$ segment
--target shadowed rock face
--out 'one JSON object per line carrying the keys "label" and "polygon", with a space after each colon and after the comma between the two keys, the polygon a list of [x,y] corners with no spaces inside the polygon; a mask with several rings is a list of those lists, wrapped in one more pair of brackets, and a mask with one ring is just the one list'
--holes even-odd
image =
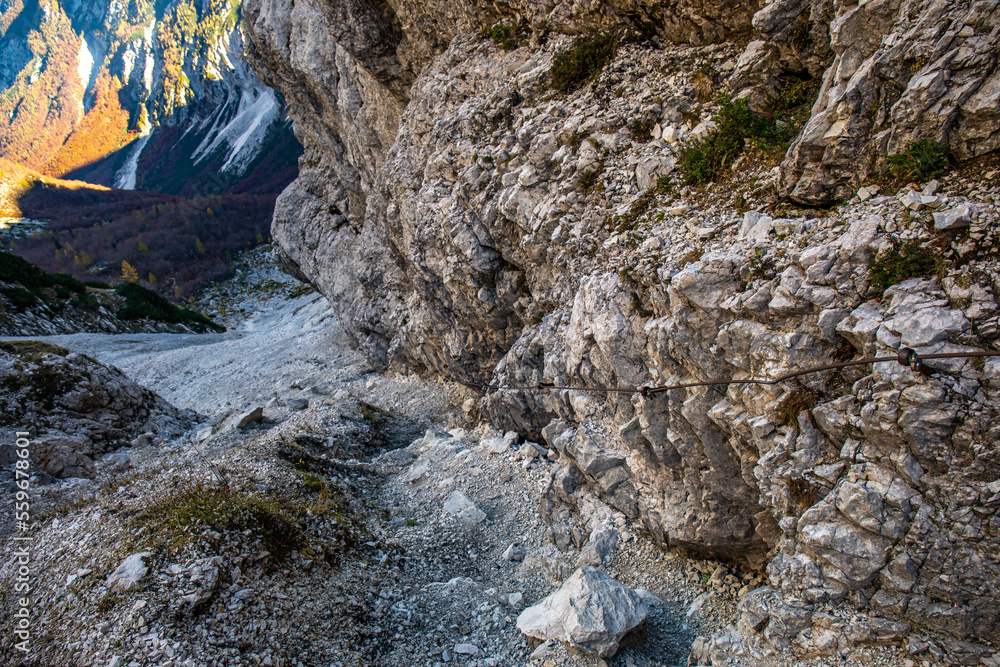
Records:
{"label": "shadowed rock face", "polygon": [[[986,122],[993,52],[973,45],[997,23],[986,10],[942,4],[779,2],[759,11],[740,3],[719,8],[718,20],[683,6],[606,4],[600,12],[561,5],[547,14],[527,2],[515,8],[534,23],[544,19],[557,31],[507,53],[476,33],[497,16],[479,5],[339,4],[250,0],[245,15],[251,59],[265,81],[283,91],[306,151],[299,178],[279,199],[272,232],[287,267],[321,289],[376,368],[511,385],[635,386],[773,375],[857,355],[893,353],[901,344],[934,351],[986,344],[996,333],[996,301],[984,286],[960,308],[936,281],[904,281],[882,296],[869,293],[869,266],[900,218],[896,200],[824,222],[736,216],[714,210],[690,219],[681,205],[651,238],[609,232],[607,221],[623,215],[657,170],[669,174],[694,90],[659,78],[663,63],[628,48],[594,86],[548,99],[551,61],[571,40],[557,33],[650,22],[667,38],[722,39],[752,23],[764,38],[718,58],[736,94],[756,85],[767,94],[788,78],[824,77],[811,120],[789,150],[776,185],[795,199],[819,203],[846,197],[858,181],[913,138],[942,138],[961,158],[981,154],[993,139]],[[956,377],[928,379],[897,366],[813,375],[798,385],[681,389],[651,395],[488,391],[482,405],[493,424],[545,443],[562,457],[542,503],[551,519],[591,489],[659,540],[767,570],[772,586],[787,602],[762,612],[770,644],[780,650],[813,621],[811,605],[865,599],[880,614],[900,613],[907,624],[967,640],[995,641],[1000,594],[988,577],[996,563],[996,453],[980,443],[996,441],[997,387],[986,369],[963,363],[948,368]],[[608,189],[603,204],[580,184],[582,176],[597,171]],[[630,137],[628,122],[649,118],[656,140]],[[960,574],[942,580],[948,549],[964,554]],[[759,259],[777,233],[780,261],[765,271]],[[908,64],[909,55],[940,41],[941,49]],[[996,211],[982,211],[975,225],[994,225]],[[903,626],[869,632],[880,642]],[[966,80],[954,75],[960,62],[972,63]],[[962,514],[960,498],[984,511]],[[923,74],[939,76],[940,85],[921,84]]]}
{"label": "shadowed rock face", "polygon": [[[808,4],[799,0],[779,0],[757,14],[753,24],[767,39],[759,51],[782,71],[806,70],[815,77],[821,72],[817,64],[830,65],[822,72],[823,85],[808,123],[791,147],[782,166],[780,194],[807,204],[827,204],[847,199],[866,178],[885,166],[884,156],[903,152],[911,141],[933,139],[950,147],[958,159],[972,158],[1000,148],[1000,77],[996,70],[996,43],[1000,20],[1000,9],[988,2],[951,3],[940,0],[885,1],[856,4],[838,1]],[[820,28],[830,36],[825,43],[816,33]],[[803,11],[808,11],[809,25],[802,24]]]}

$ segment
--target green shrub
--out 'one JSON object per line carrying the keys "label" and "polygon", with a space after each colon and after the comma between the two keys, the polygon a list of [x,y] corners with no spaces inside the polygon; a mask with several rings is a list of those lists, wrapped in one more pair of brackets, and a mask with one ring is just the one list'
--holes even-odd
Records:
{"label": "green shrub", "polygon": [[652,133],[655,123],[651,120],[645,120],[635,119],[626,124],[634,141],[641,143],[648,143],[652,138]]}
{"label": "green shrub", "polygon": [[758,247],[754,247],[754,255],[750,257],[750,280],[774,278],[775,273],[775,263],[773,258],[769,256]]}
{"label": "green shrub", "polygon": [[946,145],[934,140],[922,140],[910,142],[902,153],[895,154],[888,156],[889,170],[892,176],[898,181],[923,181],[939,177],[947,171],[952,154],[951,149]]}
{"label": "green shrub", "polygon": [[19,284],[32,293],[37,297],[42,289],[50,287],[57,287],[57,293],[65,290],[81,293],[85,292],[85,286],[79,281],[64,273],[48,274],[36,266],[17,256],[6,252],[0,252],[0,281]]}
{"label": "green shrub", "polygon": [[795,132],[804,125],[810,116],[812,106],[816,99],[821,86],[821,81],[817,78],[790,78],[784,82],[778,97],[773,102],[772,114],[779,118],[786,118],[794,127]]}
{"label": "green shrub", "polygon": [[690,142],[681,149],[678,161],[678,168],[684,176],[686,185],[700,185],[715,180],[723,174],[723,170],[742,154],[749,140],[757,141],[766,146],[772,146],[787,139],[786,132],[778,127],[772,118],[752,112],[746,99],[733,100],[722,99],[720,109],[712,116],[716,126],[702,138]]}
{"label": "green shrub", "polygon": [[881,294],[889,287],[909,278],[928,277],[937,273],[941,266],[941,262],[934,253],[924,248],[916,241],[912,240],[902,244],[892,240],[893,247],[881,253],[871,265],[869,272],[869,280],[872,288]]}
{"label": "green shrub", "polygon": [[100,305],[96,298],[92,295],[84,293],[79,295],[70,302],[73,307],[82,310],[94,312],[99,311]]}
{"label": "green shrub", "polygon": [[129,523],[133,529],[144,528],[156,547],[177,548],[210,530],[221,532],[240,531],[257,538],[275,560],[281,562],[290,552],[305,546],[305,534],[299,524],[299,512],[288,503],[276,497],[240,493],[227,487],[215,488],[193,486],[176,493],[136,514]]}
{"label": "green shrub", "polygon": [[0,289],[0,292],[10,301],[15,311],[19,312],[23,312],[36,302],[36,298],[32,292],[19,287],[5,287]]}
{"label": "green shrub", "polygon": [[595,35],[581,36],[576,38],[568,50],[555,56],[550,72],[551,78],[551,87],[562,92],[570,92],[597,76],[614,57],[617,51],[618,41],[615,35],[608,33],[602,33]]}
{"label": "green shrub", "polygon": [[489,27],[484,27],[480,34],[484,37],[490,38],[498,46],[504,50],[509,51],[527,45],[530,31],[526,22],[522,21],[513,25],[499,22]]}
{"label": "green shrub", "polygon": [[117,311],[117,316],[125,320],[148,319],[161,322],[187,325],[201,334],[209,329],[218,332],[225,331],[225,328],[219,325],[204,315],[193,311],[175,306],[159,294],[134,283],[121,283],[115,287],[115,291],[125,299],[125,305]]}
{"label": "green shrub", "polygon": [[603,162],[598,162],[594,168],[585,170],[581,172],[578,178],[578,184],[581,190],[588,193],[594,190],[599,185],[599,178],[604,170]]}
{"label": "green shrub", "polygon": [[818,402],[818,394],[812,389],[804,386],[800,386],[786,398],[781,403],[778,408],[778,415],[783,425],[790,426],[796,426],[799,414],[803,411],[813,409]]}

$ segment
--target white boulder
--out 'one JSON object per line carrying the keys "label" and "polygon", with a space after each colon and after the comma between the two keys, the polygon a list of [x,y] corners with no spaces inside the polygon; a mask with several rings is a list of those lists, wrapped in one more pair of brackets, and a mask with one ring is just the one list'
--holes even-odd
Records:
{"label": "white boulder", "polygon": [[523,634],[543,640],[557,640],[580,650],[606,658],[614,656],[623,637],[646,619],[648,612],[647,604],[639,593],[616,581],[597,568],[585,567],[574,572],[559,589],[536,604],[524,610],[517,619],[517,627]]}
{"label": "white boulder", "polygon": [[479,509],[463,492],[455,490],[444,503],[444,511],[449,514],[468,524],[476,524],[480,523],[486,519],[486,514]]}

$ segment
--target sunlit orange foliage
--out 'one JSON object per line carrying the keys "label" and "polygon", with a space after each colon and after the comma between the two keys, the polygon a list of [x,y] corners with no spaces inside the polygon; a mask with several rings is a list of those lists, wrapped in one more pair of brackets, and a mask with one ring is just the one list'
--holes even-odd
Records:
{"label": "sunlit orange foliage", "polygon": [[95,104],[84,117],[82,122],[73,130],[56,156],[47,162],[42,169],[44,173],[59,176],[96,161],[118,150],[131,139],[129,128],[130,117],[128,112],[121,108],[118,95],[121,85],[117,78],[102,72],[95,83],[94,90]]}
{"label": "sunlit orange foliage", "polygon": [[[0,156],[30,167],[39,168],[58,151],[78,120],[83,88],[76,70],[80,40],[73,31],[69,20],[60,6],[51,2],[50,11],[38,30],[28,33],[28,43],[34,58],[16,78],[14,84],[0,95]],[[37,79],[32,82],[31,77],[37,62],[43,63]]]}
{"label": "sunlit orange foliage", "polygon": [[0,11],[0,38],[4,37],[13,22],[24,8],[24,4],[23,0],[15,0],[5,9]]}
{"label": "sunlit orange foliage", "polygon": [[39,185],[51,188],[56,188],[63,192],[69,192],[90,191],[94,197],[103,197],[102,193],[112,192],[110,188],[76,180],[63,180],[46,176],[0,157],[0,217],[20,217],[31,213],[21,211],[21,198],[33,189],[38,189]]}
{"label": "sunlit orange foliage", "polygon": [[21,212],[18,201],[23,194],[29,190],[37,179],[37,174],[4,159],[0,159],[0,217],[21,217]]}

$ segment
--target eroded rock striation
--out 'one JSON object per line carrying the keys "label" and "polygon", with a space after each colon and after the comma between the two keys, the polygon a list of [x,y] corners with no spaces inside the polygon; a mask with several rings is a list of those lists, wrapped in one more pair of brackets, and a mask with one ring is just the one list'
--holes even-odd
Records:
{"label": "eroded rock striation", "polygon": [[[841,209],[781,216],[769,191],[814,204],[849,199],[862,180],[915,138],[943,140],[962,159],[991,150],[994,15],[986,5],[791,3],[729,7],[726,24],[698,18],[686,4],[671,10],[600,4],[598,13],[518,7],[529,26],[523,45],[508,51],[477,31],[498,18],[487,8],[251,1],[246,8],[250,57],[265,81],[283,91],[306,151],[299,178],[279,199],[272,231],[286,266],[324,292],[375,367],[504,385],[636,387],[759,377],[914,348],[919,353],[972,351],[996,345],[997,327],[996,187],[937,183],[878,196],[874,187]],[[950,656],[988,654],[997,646],[998,486],[996,361],[936,361],[930,377],[893,362],[831,370],[779,384],[680,388],[654,394],[488,390],[480,406],[496,426],[545,444],[560,456],[542,507],[557,544],[582,546],[580,502],[591,491],[661,541],[766,570],[771,584],[728,634],[700,642],[696,660],[794,650],[804,655],[831,655],[856,645],[923,636]],[[719,201],[682,188],[675,169],[683,143],[710,133],[713,85],[761,103],[786,89],[790,81],[821,80],[815,106],[778,169],[741,162],[733,173],[740,199],[714,189]],[[568,94],[554,94],[548,85],[554,57],[572,46],[570,33],[629,25],[660,38],[624,46],[595,81]],[[877,275],[905,243],[928,244],[937,218],[962,222],[935,239],[944,268]],[[866,611],[872,625],[852,625],[835,614],[849,604]],[[698,40],[720,41],[752,26],[760,40],[695,46]],[[682,25],[692,45],[663,45]]]}

